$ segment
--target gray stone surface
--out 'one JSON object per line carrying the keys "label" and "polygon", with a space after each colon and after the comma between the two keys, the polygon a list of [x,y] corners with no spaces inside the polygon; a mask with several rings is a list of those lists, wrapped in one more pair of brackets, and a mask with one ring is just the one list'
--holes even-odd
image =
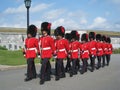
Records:
{"label": "gray stone surface", "polygon": [[[63,78],[58,81],[55,81],[55,78],[52,74],[52,78],[51,81],[47,82],[46,81],[44,85],[39,85],[39,79],[40,78],[34,79],[28,82],[24,82],[25,75],[26,69],[25,67],[21,68],[19,68],[11,70],[6,70],[0,71],[0,90],[120,90],[120,55],[118,54],[116,55],[112,55],[111,62],[110,61],[110,66],[103,68],[99,69],[101,70],[96,70],[93,72],[88,71],[88,72],[83,75],[82,75],[79,73],[71,78],[67,73],[66,76],[67,74],[66,78]],[[37,67],[37,73],[39,73],[39,64]],[[54,68],[54,65],[51,66]]]}

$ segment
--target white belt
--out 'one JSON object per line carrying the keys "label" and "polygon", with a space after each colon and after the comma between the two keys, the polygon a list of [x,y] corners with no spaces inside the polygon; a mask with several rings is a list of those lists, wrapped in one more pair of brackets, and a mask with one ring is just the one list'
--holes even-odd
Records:
{"label": "white belt", "polygon": [[42,48],[42,50],[48,50],[52,48],[50,47],[45,47],[47,48]]}
{"label": "white belt", "polygon": [[84,53],[88,52],[88,50],[86,50],[82,53]]}
{"label": "white belt", "polygon": [[108,49],[111,50],[111,48]]}
{"label": "white belt", "polygon": [[59,49],[58,51],[63,52],[61,51],[65,51],[65,49]]}
{"label": "white belt", "polygon": [[27,48],[27,50],[35,50],[36,54],[37,53],[37,49],[35,48]]}
{"label": "white belt", "polygon": [[97,48],[93,48],[90,50],[95,50]]}
{"label": "white belt", "polygon": [[103,49],[106,50],[107,50],[107,48]]}
{"label": "white belt", "polygon": [[101,51],[103,49],[101,48],[97,50]]}
{"label": "white belt", "polygon": [[27,48],[27,50],[36,50],[36,48]]}
{"label": "white belt", "polygon": [[78,52],[77,48],[76,50],[72,50],[71,52]]}

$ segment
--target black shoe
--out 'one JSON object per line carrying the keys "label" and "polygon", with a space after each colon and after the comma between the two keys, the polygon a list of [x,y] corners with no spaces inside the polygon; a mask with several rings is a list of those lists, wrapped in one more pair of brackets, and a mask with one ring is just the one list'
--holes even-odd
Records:
{"label": "black shoe", "polygon": [[40,85],[43,85],[44,84],[44,80],[41,79],[40,81]]}
{"label": "black shoe", "polygon": [[67,75],[63,74],[59,77],[61,78],[65,78],[66,76]]}
{"label": "black shoe", "polygon": [[32,78],[28,78],[28,77],[24,79],[24,81],[28,81],[32,80]]}
{"label": "black shoe", "polygon": [[56,76],[55,79],[57,82],[59,80],[59,76]]}
{"label": "black shoe", "polygon": [[74,74],[70,73],[70,77],[73,77],[73,75]]}
{"label": "black shoe", "polygon": [[79,72],[82,74],[84,74],[84,71]]}

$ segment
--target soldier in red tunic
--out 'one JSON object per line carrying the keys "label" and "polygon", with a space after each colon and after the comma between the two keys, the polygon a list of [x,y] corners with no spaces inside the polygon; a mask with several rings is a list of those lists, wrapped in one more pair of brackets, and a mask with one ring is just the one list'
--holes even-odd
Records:
{"label": "soldier in red tunic", "polygon": [[83,35],[82,33],[81,39],[80,52],[80,56],[83,64],[81,72],[81,74],[85,74],[83,73],[87,72],[87,66],[88,62],[87,61],[89,58],[89,49],[88,36],[85,32]]}
{"label": "soldier in red tunic", "polygon": [[[78,52],[78,58],[76,62],[76,69],[79,70],[80,68],[80,49]],[[80,34],[77,35],[77,40],[79,43],[81,46],[81,43],[79,41],[80,37]]]}
{"label": "soldier in red tunic", "polygon": [[103,51],[102,60],[102,67],[106,66],[105,65],[105,57],[107,53],[108,48],[107,50],[106,36],[104,34],[102,37],[102,47]]}
{"label": "soldier in red tunic", "polygon": [[54,43],[54,39],[50,36],[51,24],[52,23],[44,22],[41,24],[41,29],[42,37],[41,35],[39,43],[40,49],[40,54],[42,61],[41,65],[42,63],[41,67],[40,76],[41,81],[40,79],[40,84],[44,84],[45,80],[50,81],[51,79],[50,75],[51,73],[51,68],[50,61],[49,61],[53,54],[54,54],[55,48]]}
{"label": "soldier in red tunic", "polygon": [[78,59],[78,53],[80,49],[80,43],[77,41],[78,37],[78,32],[74,30],[72,31],[71,32],[71,42],[69,48],[70,46],[70,57],[72,64],[71,70],[70,73],[70,77],[72,77],[72,76],[77,74],[76,64]]}
{"label": "soldier in red tunic", "polygon": [[96,48],[95,33],[96,32],[90,32],[89,35],[89,41],[90,39],[89,44],[90,58],[90,62],[91,68],[91,72],[93,72],[95,68],[95,64],[96,52],[97,51]]}
{"label": "soldier in red tunic", "polygon": [[97,46],[96,44],[97,50],[97,58],[98,62],[97,64],[97,68],[98,70],[101,66],[101,60],[103,53],[102,45],[101,40],[101,34],[97,34],[96,36]]}
{"label": "soldier in red tunic", "polygon": [[107,66],[109,66],[109,63],[110,61],[113,48],[112,46],[110,37],[107,37],[107,41],[105,42],[107,42],[107,46],[108,50],[106,56]]}
{"label": "soldier in red tunic", "polygon": [[23,53],[27,60],[27,78],[26,76],[25,81],[28,81],[34,79],[32,78],[36,78],[36,70],[34,62],[35,57],[36,59],[36,55],[37,51],[39,51],[38,43],[38,39],[34,38],[36,37],[37,29],[37,27],[35,25],[31,25],[28,27],[27,36],[27,37],[25,41],[25,48]]}
{"label": "soldier in red tunic", "polygon": [[[66,72],[70,71],[71,67],[70,61],[70,57],[68,55],[67,58],[67,63],[65,69]],[[66,33],[65,35],[65,39],[67,39],[70,45],[71,37],[70,33]]]}
{"label": "soldier in red tunic", "polygon": [[63,26],[60,26],[55,29],[55,33],[54,33],[56,37],[56,39],[57,39],[55,43],[56,51],[56,63],[55,67],[56,75],[55,79],[56,81],[60,79],[61,78],[65,77],[65,72],[63,60],[67,57],[69,50],[69,44],[67,39],[64,39],[65,30]]}

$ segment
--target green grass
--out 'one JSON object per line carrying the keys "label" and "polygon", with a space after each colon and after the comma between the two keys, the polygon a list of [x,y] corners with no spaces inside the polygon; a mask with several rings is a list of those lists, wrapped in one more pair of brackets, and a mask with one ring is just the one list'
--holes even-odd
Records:
{"label": "green grass", "polygon": [[[12,51],[4,50],[0,50],[0,64],[3,65],[12,65],[13,66],[18,65],[22,65],[26,64],[26,60],[23,56],[22,51]],[[35,62],[38,63],[41,61],[39,59],[35,59]]]}

